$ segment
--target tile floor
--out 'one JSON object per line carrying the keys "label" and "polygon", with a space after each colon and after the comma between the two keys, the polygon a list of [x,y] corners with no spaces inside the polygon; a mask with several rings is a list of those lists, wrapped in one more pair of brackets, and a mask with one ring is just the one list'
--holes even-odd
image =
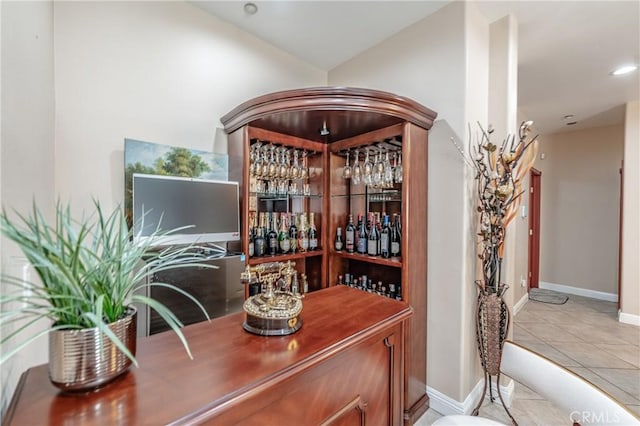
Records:
{"label": "tile floor", "polygon": [[[585,378],[605,390],[640,415],[640,327],[619,323],[617,319],[617,304],[569,294],[569,300],[563,306],[529,301],[514,318],[513,340],[548,357]],[[567,424],[567,416],[541,397],[522,385],[516,383],[511,412],[520,425],[544,425]],[[498,401],[492,404],[485,399],[480,415],[508,424],[509,420]],[[415,424],[421,426],[431,425],[441,414],[430,409]]]}

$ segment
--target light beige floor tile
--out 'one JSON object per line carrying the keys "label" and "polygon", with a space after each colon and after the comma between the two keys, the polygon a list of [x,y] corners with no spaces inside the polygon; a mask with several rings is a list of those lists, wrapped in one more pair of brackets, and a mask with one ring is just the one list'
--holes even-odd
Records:
{"label": "light beige floor tile", "polygon": [[599,326],[610,326],[615,327],[619,326],[619,322],[616,315],[607,313],[591,312],[584,311],[579,311],[566,312],[569,318],[567,322],[569,324],[575,323],[580,324],[585,324]]}
{"label": "light beige floor tile", "polygon": [[624,324],[611,330],[611,334],[623,340],[628,343],[636,346],[640,346],[640,327]]}
{"label": "light beige floor tile", "polygon": [[[549,311],[549,314],[545,318],[546,321],[557,325],[560,324],[573,323],[577,322],[576,313],[581,314],[580,312],[553,312]],[[518,317],[516,317],[516,322],[518,321]]]}
{"label": "light beige floor tile", "polygon": [[634,366],[598,348],[594,344],[588,343],[564,342],[552,342],[551,346],[579,363],[585,367],[618,368],[626,369],[633,368]]}
{"label": "light beige floor tile", "polygon": [[553,314],[549,311],[533,310],[521,310],[515,317],[515,322],[520,323],[538,323],[542,322],[544,323],[549,322],[547,318]]}
{"label": "light beige floor tile", "polygon": [[538,343],[542,342],[540,339],[530,333],[519,324],[517,322],[514,327],[513,340],[520,343],[525,342],[534,342]]}
{"label": "light beige floor tile", "polygon": [[555,324],[547,323],[521,323],[520,325],[527,331],[545,342],[584,342],[584,340],[579,336],[577,332],[571,332]]}
{"label": "light beige floor tile", "polygon": [[597,344],[596,345],[597,347],[633,365],[637,368],[640,368],[640,351],[637,346],[629,344],[625,345]]}
{"label": "light beige floor tile", "polygon": [[[579,336],[583,342],[587,342],[613,344],[623,344],[630,343],[622,337],[621,331],[617,329],[615,325],[593,325],[578,321],[573,323],[558,324],[558,327],[573,335]],[[552,341],[561,341],[559,338]],[[570,340],[564,340],[568,342]]]}
{"label": "light beige floor tile", "polygon": [[606,368],[591,368],[591,370],[608,381],[612,383],[632,396],[640,401],[640,369],[628,369]]}
{"label": "light beige floor tile", "polygon": [[568,356],[554,348],[550,344],[544,343],[521,342],[521,344],[526,347],[536,352],[541,354],[559,364],[565,367],[569,367],[573,366],[577,367],[581,367],[580,363]]}
{"label": "light beige floor tile", "polygon": [[436,411],[432,409],[428,409],[427,412],[418,419],[414,425],[417,426],[429,426],[433,424],[438,418],[442,417],[442,415]]}
{"label": "light beige floor tile", "polygon": [[[520,426],[532,426],[567,425],[568,415],[560,410],[551,403],[545,400],[521,400],[511,408],[511,413]],[[509,424],[505,418],[504,422]]]}
{"label": "light beige floor tile", "polygon": [[515,404],[515,400],[545,399],[539,395],[529,388],[521,383],[515,382],[514,385],[514,397],[513,399]]}
{"label": "light beige floor tile", "polygon": [[521,312],[524,311],[554,311],[558,309],[557,307],[558,305],[549,304],[535,301],[531,300],[528,301],[528,302],[522,310]]}
{"label": "light beige floor tile", "polygon": [[640,400],[639,400],[612,383],[587,368],[581,367],[578,368],[574,367],[570,367],[569,369],[587,380],[611,395],[613,397],[620,402],[626,405],[631,405],[640,404]]}

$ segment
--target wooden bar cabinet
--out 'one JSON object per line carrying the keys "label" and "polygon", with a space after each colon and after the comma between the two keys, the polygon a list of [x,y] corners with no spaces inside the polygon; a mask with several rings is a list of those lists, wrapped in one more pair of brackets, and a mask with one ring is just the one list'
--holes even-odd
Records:
{"label": "wooden bar cabinet", "polygon": [[[305,275],[304,283],[310,292],[339,284],[346,277],[368,277],[379,288],[393,288],[395,297],[410,304],[414,312],[405,335],[403,414],[405,424],[412,424],[429,408],[426,389],[427,221],[427,134],[437,113],[410,99],[378,90],[341,87],[317,87],[283,91],[261,96],[243,103],[221,118],[228,136],[229,178],[241,183],[242,251],[254,255],[247,258],[247,263],[253,265],[265,262],[293,260],[298,271]],[[334,242],[339,227],[344,238],[348,215],[368,215],[380,218],[385,213],[400,220],[400,256],[391,257],[373,256],[336,249]],[[304,218],[313,214],[319,240],[317,249],[295,250],[280,254],[256,256],[250,232],[253,227],[288,219],[292,221],[300,212]],[[358,163],[364,167],[365,155],[386,159],[390,155],[396,163],[401,160],[400,176],[384,186],[342,177],[348,154],[353,168],[357,149]]]}

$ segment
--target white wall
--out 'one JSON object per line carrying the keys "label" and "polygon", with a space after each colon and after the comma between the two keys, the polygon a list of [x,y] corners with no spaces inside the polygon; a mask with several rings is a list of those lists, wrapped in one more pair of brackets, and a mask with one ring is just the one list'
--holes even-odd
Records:
{"label": "white wall", "polygon": [[624,192],[622,254],[621,310],[620,321],[640,325],[640,262],[637,261],[640,257],[640,101],[628,102],[626,106],[624,137]]}
{"label": "white wall", "polygon": [[475,247],[470,216],[471,205],[467,196],[470,178],[466,173],[462,159],[450,141],[451,136],[466,145],[467,137],[467,122],[487,122],[489,26],[473,4],[454,2],[329,72],[329,84],[369,87],[388,91],[411,98],[438,112],[438,118],[429,134],[428,274],[428,355],[427,384],[455,401],[463,401],[477,381],[478,377],[473,314],[476,294],[474,285]]}
{"label": "white wall", "polygon": [[615,295],[617,294],[619,198],[619,170],[623,156],[624,130],[622,125],[610,126],[541,135],[540,152],[545,154],[545,160],[538,160],[537,164],[542,173],[540,263],[540,281]]}
{"label": "white wall", "polygon": [[221,127],[219,118],[243,101],[273,91],[326,84],[327,74],[185,2],[56,2],[54,11],[56,116],[56,188],[63,198],[70,198],[84,206],[89,206],[91,194],[108,203],[120,203],[123,197],[123,139],[127,137],[147,141],[212,151],[216,127]]}
{"label": "white wall", "polygon": [[[1,102],[1,183],[2,205],[8,210],[15,209],[25,213],[34,199],[38,202],[45,217],[51,217],[54,198],[54,145],[53,41],[52,34],[53,3],[49,2],[1,2],[0,7],[2,16],[1,37],[2,41]],[[36,341],[28,350],[20,353],[0,368],[1,396],[1,412],[6,408],[22,370],[32,365],[47,362],[47,338]],[[16,246],[4,239],[0,243],[2,247],[2,273],[21,274],[26,263]],[[3,352],[17,343],[12,342],[2,346]],[[1,290],[5,292],[10,289],[3,281]],[[38,328],[45,328],[48,324],[40,324]]]}
{"label": "white wall", "polygon": [[[51,216],[56,196],[72,201],[75,209],[91,208],[91,197],[97,197],[106,207],[123,202],[124,182],[123,146],[125,137],[204,150],[214,150],[214,135],[221,135],[219,117],[244,101],[264,93],[300,87],[326,85],[327,74],[229,25],[186,2],[1,2],[2,20],[2,120],[1,181],[2,205],[25,212],[35,196],[46,215]],[[3,364],[1,371],[3,411],[12,394],[17,379],[25,368],[47,361],[47,346],[45,340],[23,350],[14,363]],[[2,243],[2,272],[22,270],[22,260],[17,258],[17,249]]]}

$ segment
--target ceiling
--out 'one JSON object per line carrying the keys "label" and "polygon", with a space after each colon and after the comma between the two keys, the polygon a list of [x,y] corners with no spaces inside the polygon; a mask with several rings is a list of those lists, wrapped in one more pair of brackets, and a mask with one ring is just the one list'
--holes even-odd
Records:
{"label": "ceiling", "polygon": [[[489,23],[510,13],[514,15],[518,23],[519,80],[518,105],[524,116],[535,121],[537,130],[544,133],[622,123],[624,115],[624,102],[640,99],[639,71],[615,77],[608,74],[619,65],[640,62],[640,1],[561,1],[474,1]],[[244,1],[193,1],[197,6],[323,70],[328,71],[446,5],[448,1],[419,1],[254,1],[259,11],[252,15],[244,11]],[[576,125],[566,126],[568,121],[577,121]],[[563,119],[567,115],[573,115],[572,119]]]}

